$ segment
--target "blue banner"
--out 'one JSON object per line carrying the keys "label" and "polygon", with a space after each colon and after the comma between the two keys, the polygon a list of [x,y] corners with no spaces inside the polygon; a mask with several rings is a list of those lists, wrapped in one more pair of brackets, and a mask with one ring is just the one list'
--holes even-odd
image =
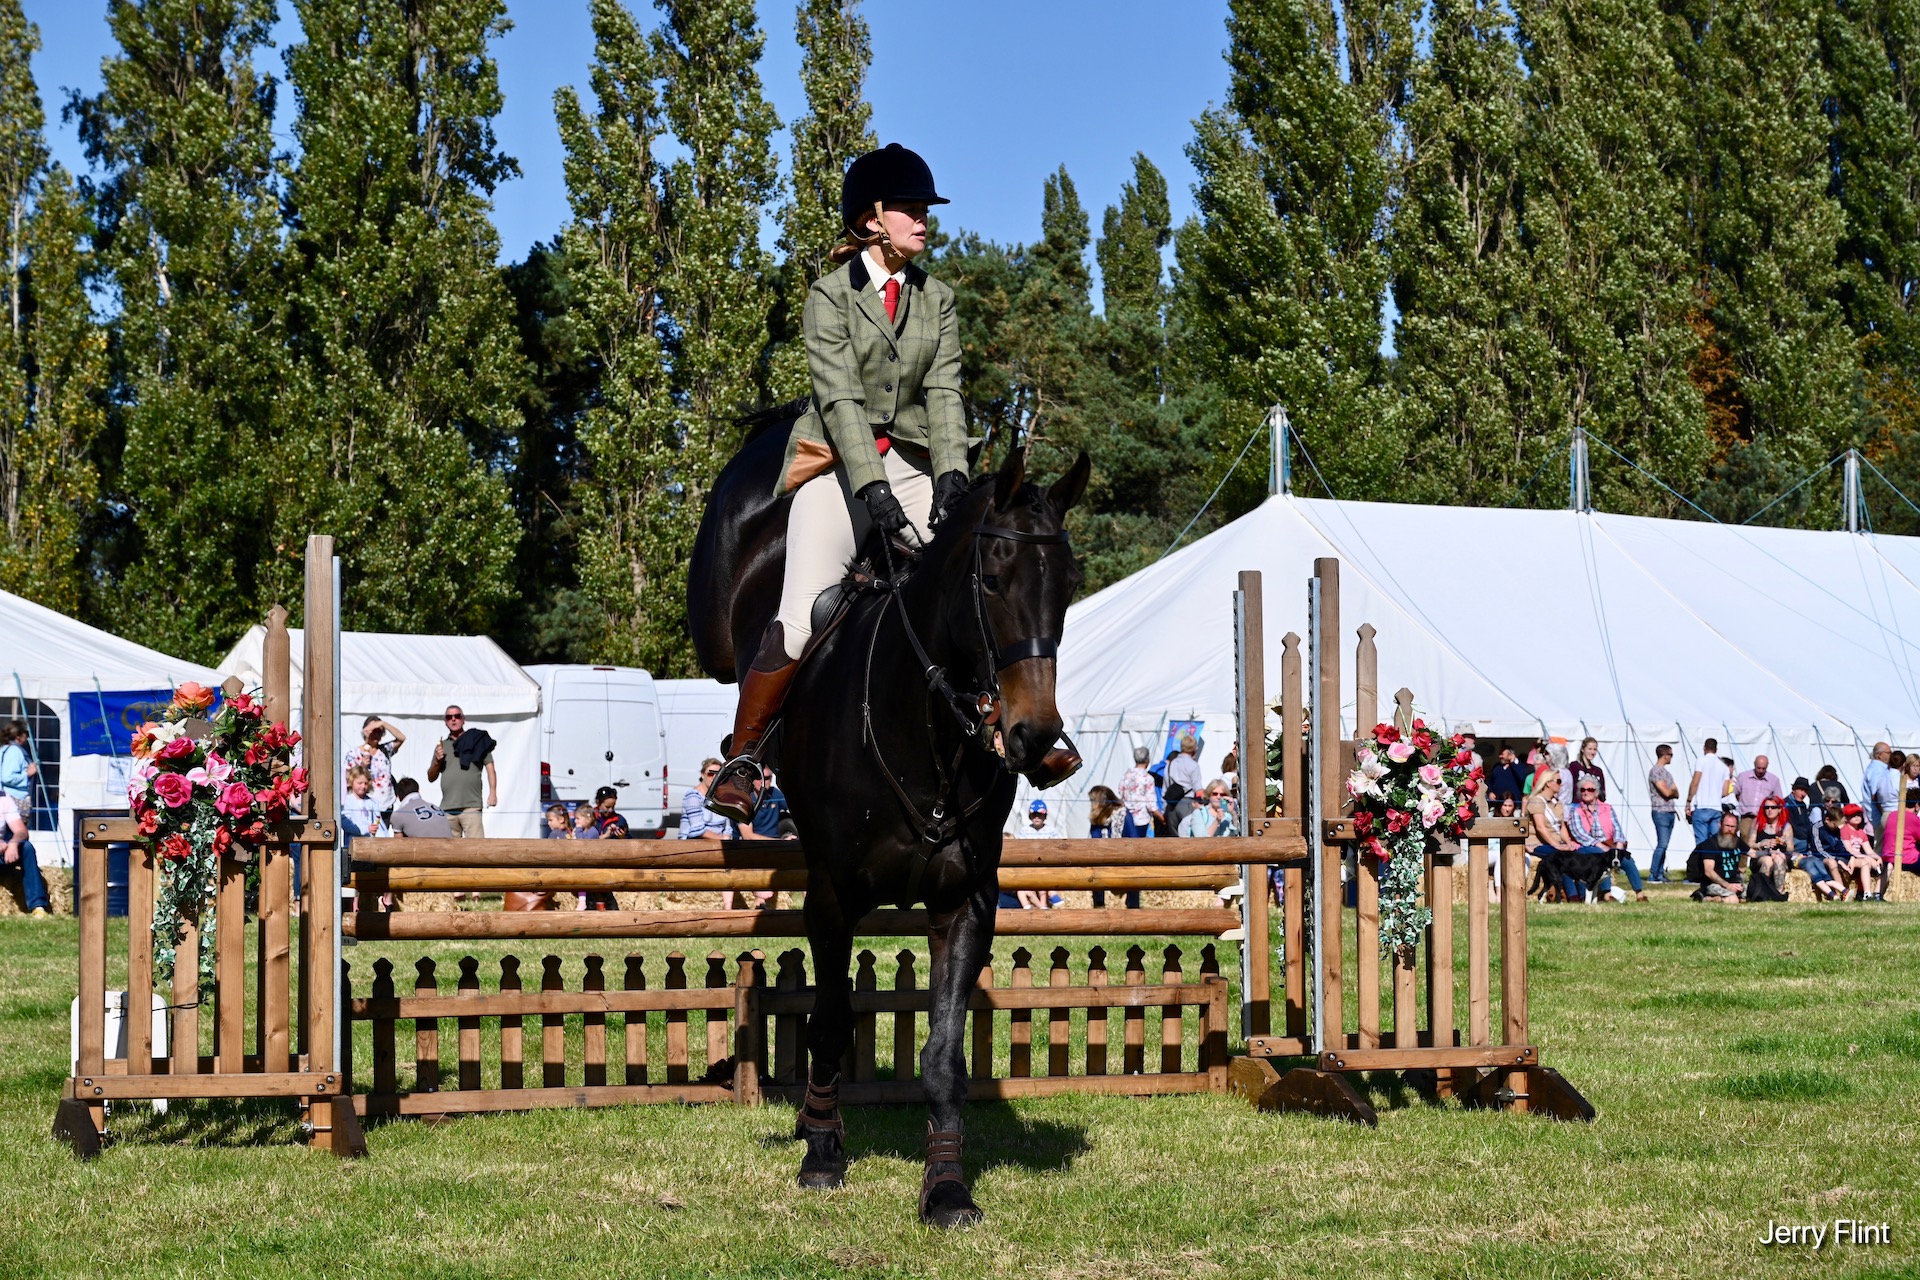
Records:
{"label": "blue banner", "polygon": [[88,755],[129,756],[132,734],[145,722],[157,719],[171,703],[174,694],[172,689],[124,691],[99,691],[88,689],[68,694],[70,755]]}

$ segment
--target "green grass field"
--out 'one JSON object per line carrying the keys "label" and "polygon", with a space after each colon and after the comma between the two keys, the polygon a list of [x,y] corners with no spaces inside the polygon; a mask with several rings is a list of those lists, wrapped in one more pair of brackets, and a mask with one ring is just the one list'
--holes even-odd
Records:
{"label": "green grass field", "polygon": [[[179,1104],[163,1119],[129,1107],[114,1116],[120,1141],[86,1165],[47,1137],[55,1098],[66,1073],[76,925],[0,918],[0,1278],[69,1275],[259,1276],[928,1276],[1089,1277],[1918,1275],[1920,1254],[1920,908],[1906,906],[1710,908],[1668,893],[1631,908],[1535,907],[1530,916],[1533,1039],[1600,1112],[1594,1125],[1573,1125],[1428,1105],[1387,1078],[1369,1082],[1379,1130],[1255,1112],[1234,1097],[1064,1098],[972,1107],[967,1167],[988,1219],[977,1229],[938,1235],[915,1222],[923,1113],[909,1108],[849,1110],[850,1186],[832,1194],[799,1192],[790,1108],[664,1107],[503,1115],[370,1126],[371,1159],[347,1163],[299,1146],[290,1106]],[[1890,1245],[1763,1248],[1767,1225],[1830,1223],[1838,1217],[1891,1223]],[[361,985],[376,950],[350,952]]]}

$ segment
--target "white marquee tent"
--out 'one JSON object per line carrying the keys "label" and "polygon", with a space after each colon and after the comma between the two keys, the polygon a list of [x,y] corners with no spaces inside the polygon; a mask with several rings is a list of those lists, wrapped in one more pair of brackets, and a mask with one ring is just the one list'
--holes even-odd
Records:
{"label": "white marquee tent", "polygon": [[61,824],[58,840],[36,839],[36,850],[43,866],[70,861],[71,825],[66,815],[73,809],[124,806],[123,780],[115,781],[111,756],[72,756],[68,697],[97,690],[109,691],[169,688],[189,679],[217,685],[218,679],[209,668],[172,657],[88,625],[16,595],[0,592],[0,661],[6,665],[0,680],[0,697],[26,700],[28,717],[40,739],[49,737],[44,716],[33,715],[37,702],[59,720],[58,742],[41,742],[40,751],[49,763],[57,760]]}
{"label": "white marquee tent", "polygon": [[[495,760],[501,803],[484,814],[488,836],[533,838],[539,834],[539,686],[489,637],[477,636],[408,635],[344,632],[341,636],[340,752],[359,742],[365,717],[375,714],[398,725],[408,740],[392,761],[395,775],[416,777],[428,799],[438,798],[438,785],[426,782],[434,745],[444,734],[442,716],[448,704],[460,705],[472,727],[485,729],[496,739]],[[265,629],[255,625],[241,639],[221,663],[222,674],[237,675],[250,686],[261,684]],[[295,724],[301,711],[303,632],[291,629]]]}
{"label": "white marquee tent", "polygon": [[1684,792],[1691,764],[1708,735],[1744,769],[1761,753],[1785,782],[1832,762],[1853,792],[1874,740],[1920,748],[1920,538],[1732,526],[1584,512],[1456,508],[1306,499],[1280,493],[1254,511],[1070,608],[1061,651],[1059,706],[1089,765],[1059,793],[1053,818],[1068,835],[1084,829],[1086,786],[1117,783],[1136,745],[1161,746],[1169,718],[1206,720],[1203,766],[1211,773],[1238,734],[1234,709],[1231,593],[1242,568],[1263,571],[1268,698],[1277,699],[1283,635],[1307,632],[1307,584],[1315,557],[1338,556],[1342,567],[1343,733],[1353,733],[1351,687],[1354,629],[1368,621],[1377,629],[1382,714],[1391,711],[1392,690],[1410,687],[1421,712],[1450,726],[1473,722],[1482,739],[1595,736],[1615,801],[1627,806],[1638,850],[1651,848],[1645,776],[1659,742],[1675,745],[1674,773]]}

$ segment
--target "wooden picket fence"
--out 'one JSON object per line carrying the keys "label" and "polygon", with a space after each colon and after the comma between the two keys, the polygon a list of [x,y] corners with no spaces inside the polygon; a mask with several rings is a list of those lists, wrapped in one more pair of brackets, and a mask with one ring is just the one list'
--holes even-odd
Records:
{"label": "wooden picket fence", "polygon": [[[769,983],[765,952],[708,953],[699,985],[690,984],[689,957],[674,951],[650,986],[645,957],[629,954],[611,990],[604,956],[584,956],[572,991],[560,956],[542,958],[536,991],[519,956],[501,957],[496,987],[483,993],[477,957],[463,956],[450,994],[430,957],[417,960],[411,994],[397,992],[391,959],[376,961],[370,995],[346,1002],[351,1021],[371,1024],[370,1084],[354,1101],[368,1115],[439,1116],[472,1112],[664,1102],[688,1103],[798,1098],[805,1079],[804,1024],[816,994],[806,983],[806,953],[797,947],[781,954]],[[1037,985],[1033,955],[1024,946],[1013,951],[1009,986],[996,986],[988,968],[970,1001],[970,1097],[1003,1098],[1073,1092],[1156,1094],[1225,1090],[1227,1067],[1227,986],[1210,943],[1201,949],[1197,981],[1185,980],[1181,949],[1168,945],[1157,958],[1158,980],[1148,983],[1146,949],[1134,944],[1116,976],[1103,946],[1088,951],[1084,980],[1072,981],[1068,948],[1055,946],[1044,981]],[[843,1097],[850,1103],[904,1103],[923,1099],[916,1058],[932,993],[922,985],[922,958],[909,949],[895,955],[890,988],[880,988],[877,956],[863,949],[854,976],[855,1034],[843,1066]],[[412,1070],[402,1082],[403,1023],[412,1023]],[[455,1039],[451,1079],[444,1057],[442,1026],[450,1021]],[[1007,1053],[995,1052],[1002,1032]]]}

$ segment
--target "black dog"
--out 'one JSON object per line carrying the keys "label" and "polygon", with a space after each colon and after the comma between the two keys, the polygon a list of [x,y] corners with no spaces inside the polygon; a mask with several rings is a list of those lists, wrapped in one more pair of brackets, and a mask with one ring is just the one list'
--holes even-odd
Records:
{"label": "black dog", "polygon": [[1614,855],[1606,852],[1591,853],[1548,849],[1539,857],[1535,877],[1529,889],[1529,895],[1561,889],[1566,878],[1585,886],[1587,903],[1598,905],[1599,885],[1613,867]]}

